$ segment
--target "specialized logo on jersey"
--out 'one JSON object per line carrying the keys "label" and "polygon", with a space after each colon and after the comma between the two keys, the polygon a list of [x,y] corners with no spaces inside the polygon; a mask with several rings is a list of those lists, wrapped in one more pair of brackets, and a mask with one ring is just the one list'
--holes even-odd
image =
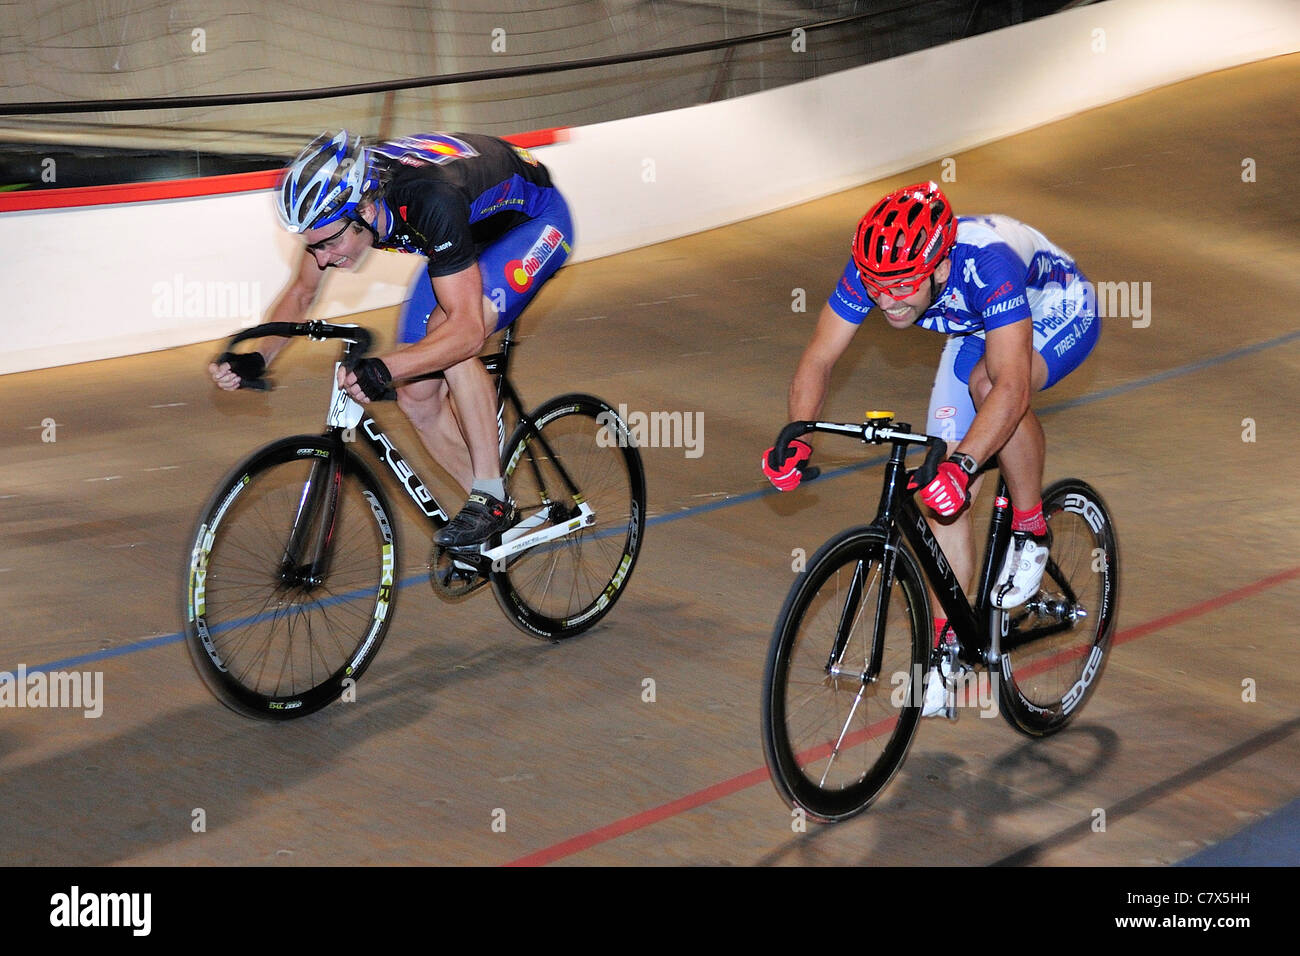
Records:
{"label": "specialized logo on jersey", "polygon": [[410,166],[441,165],[456,159],[470,158],[479,155],[475,149],[464,141],[443,133],[429,133],[399,139],[379,144],[373,148],[375,152]]}
{"label": "specialized logo on jersey", "polygon": [[533,166],[537,166],[538,162],[528,149],[518,146],[512,147],[521,160]]}
{"label": "specialized logo on jersey", "polygon": [[1023,294],[986,307],[982,313],[984,317],[990,317],[1026,305],[1026,298]]}
{"label": "specialized logo on jersey", "polygon": [[523,258],[508,262],[505,267],[505,277],[507,282],[514,291],[521,293],[530,288],[535,276],[554,254],[557,248],[564,246],[567,252],[568,247],[561,232],[553,226],[548,225],[538,239]]}

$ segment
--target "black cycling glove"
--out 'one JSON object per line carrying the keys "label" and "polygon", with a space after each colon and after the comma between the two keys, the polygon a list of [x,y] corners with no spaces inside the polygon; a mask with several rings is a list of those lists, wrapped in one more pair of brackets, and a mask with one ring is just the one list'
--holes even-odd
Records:
{"label": "black cycling glove", "polygon": [[236,353],[227,351],[218,357],[215,364],[220,365],[224,363],[228,364],[233,372],[243,381],[261,379],[266,369],[266,360],[260,352]]}
{"label": "black cycling glove", "polygon": [[366,357],[349,364],[348,368],[355,376],[358,385],[367,398],[377,401],[392,397],[391,390],[392,377],[387,367],[381,359]]}

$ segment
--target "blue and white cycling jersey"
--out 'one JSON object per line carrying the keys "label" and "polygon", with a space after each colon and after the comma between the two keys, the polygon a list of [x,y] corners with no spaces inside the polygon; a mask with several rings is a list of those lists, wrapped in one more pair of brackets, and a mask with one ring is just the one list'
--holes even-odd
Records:
{"label": "blue and white cycling jersey", "polygon": [[[976,414],[967,392],[971,371],[983,355],[987,331],[1030,318],[1033,324],[1033,347],[1047,363],[1046,389],[1076,368],[1091,351],[1099,336],[1100,324],[1089,282],[1070,256],[1034,228],[1004,215],[958,217],[956,240],[950,253],[952,268],[943,290],[915,324],[951,336],[943,355],[931,400],[930,433],[961,439]],[[854,263],[850,258],[828,303],[833,311],[851,324],[860,324],[875,306],[862,283]]]}
{"label": "blue and white cycling jersey", "polygon": [[[1071,258],[1036,229],[1004,215],[959,217],[955,244],[951,250],[952,270],[944,291],[915,324],[945,334],[980,333],[1027,318],[1044,316],[1060,302],[1063,290],[1082,285],[1083,275]],[[831,308],[844,319],[858,325],[873,306],[851,257],[830,300]]]}

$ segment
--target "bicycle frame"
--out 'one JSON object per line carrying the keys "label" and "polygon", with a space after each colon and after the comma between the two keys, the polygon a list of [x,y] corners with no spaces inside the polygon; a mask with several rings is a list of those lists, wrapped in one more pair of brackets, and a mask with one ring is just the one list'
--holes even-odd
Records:
{"label": "bicycle frame", "polygon": [[[319,584],[327,572],[338,493],[346,465],[345,446],[351,436],[359,437],[378,459],[384,463],[435,533],[451,520],[418,473],[375,420],[337,384],[337,369],[343,362],[337,363],[324,436],[332,442],[336,450],[329,460],[316,462],[306,483],[281,564],[281,579]],[[513,406],[517,422],[527,428],[557,472],[576,508],[566,509],[563,520],[548,528],[534,531],[553,517],[550,512],[561,504],[546,499],[549,505],[504,533],[498,546],[482,549],[479,554],[457,555],[485,570],[487,566],[566,535],[596,521],[595,514],[536,425],[507,376],[509,355],[513,341],[513,328],[507,328],[500,352],[480,358],[489,373],[497,377],[499,451],[504,451],[506,404]],[[368,342],[345,339],[343,361],[364,350]],[[530,453],[528,457],[540,487],[545,488],[538,459]],[[443,378],[442,371],[416,377],[413,381]]]}
{"label": "bicycle frame", "polygon": [[[932,530],[907,487],[914,474],[933,472],[946,453],[946,442],[939,438],[911,433],[909,424],[892,422],[892,413],[881,413],[863,425],[820,422],[792,422],[783,429],[774,447],[787,448],[791,440],[812,431],[854,436],[867,443],[892,443],[892,450],[887,465],[877,513],[871,524],[885,535],[887,544],[879,594],[891,593],[896,555],[901,540],[907,542],[957,637],[958,655],[966,664],[997,668],[1002,654],[1068,628],[1068,623],[1040,626],[1025,632],[1012,633],[1010,616],[993,607],[988,597],[993,577],[1002,564],[1011,534],[1010,504],[1005,479],[999,477],[974,604],[965,594]],[[856,616],[863,588],[861,567],[851,582],[827,667],[833,670],[843,651]],[[905,461],[908,445],[925,444],[930,450],[924,466],[915,473],[908,470]],[[863,680],[874,681],[880,672],[882,648],[876,643]],[[1061,584],[1069,603],[1076,598],[1050,557],[1045,573]],[[879,599],[876,610],[876,633],[882,633],[887,604]]]}
{"label": "bicycle frame", "polygon": [[999,661],[1000,649],[993,646],[993,632],[988,595],[996,564],[1004,555],[1010,536],[1010,510],[1005,481],[999,478],[975,600],[973,604],[964,592],[926,519],[907,490],[908,474],[904,461],[907,446],[895,443],[888,463],[877,516],[872,523],[886,533],[890,546],[890,558],[883,570],[882,593],[888,593],[893,583],[893,555],[900,536],[907,541],[957,637],[961,656],[967,663],[993,667]]}
{"label": "bicycle frame", "polygon": [[[1070,628],[1072,624],[1064,619],[1053,624],[1041,624],[1029,630],[1011,629],[1019,619],[994,607],[990,599],[994,576],[1001,568],[1011,536],[1011,508],[1005,479],[999,475],[974,604],[963,592],[926,520],[898,476],[906,476],[902,461],[903,446],[896,445],[890,464],[894,474],[894,496],[882,493],[881,511],[876,520],[890,533],[890,541],[894,543],[899,529],[908,542],[958,638],[958,656],[967,663],[995,669],[1000,666],[1002,655]],[[1074,605],[1078,598],[1053,558],[1049,558],[1043,576],[1053,581],[1064,593],[1064,606]],[[885,582],[892,587],[892,563]],[[891,487],[887,468],[886,490]],[[1043,605],[1044,610],[1060,611]]]}

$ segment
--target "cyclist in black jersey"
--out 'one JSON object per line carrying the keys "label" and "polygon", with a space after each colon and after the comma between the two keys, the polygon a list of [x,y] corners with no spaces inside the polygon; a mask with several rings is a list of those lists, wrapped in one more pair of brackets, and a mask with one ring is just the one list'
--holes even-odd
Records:
{"label": "cyclist in black jersey", "polygon": [[[271,308],[266,321],[303,322],[329,268],[356,269],[372,247],[425,256],[428,270],[417,276],[400,319],[397,349],[382,355],[366,357],[339,373],[339,385],[363,405],[384,395],[393,381],[443,370],[445,378],[399,385],[396,399],[431,454],[469,493],[465,507],[436,537],[437,543],[448,548],[473,548],[511,526],[516,516],[500,475],[496,395],[491,378],[476,357],[488,336],[509,326],[572,252],[573,228],[568,206],[545,169],[527,150],[491,136],[462,133],[426,133],[371,145],[342,131],[317,137],[287,169],[277,190],[276,209],[284,226],[307,240],[296,274]],[[237,389],[243,377],[258,377],[289,339],[264,338],[255,352],[223,355],[208,368],[219,387]]]}

